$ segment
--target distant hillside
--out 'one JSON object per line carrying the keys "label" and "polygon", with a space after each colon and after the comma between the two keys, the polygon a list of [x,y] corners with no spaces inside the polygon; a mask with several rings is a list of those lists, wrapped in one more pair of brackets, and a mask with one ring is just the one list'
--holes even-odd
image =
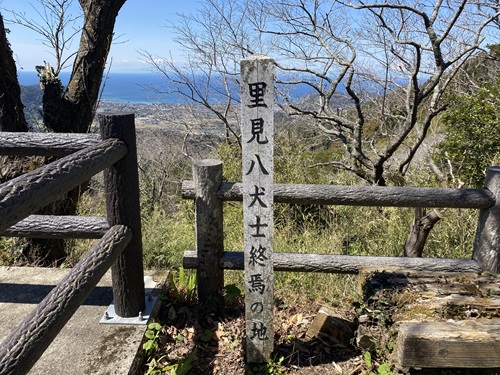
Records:
{"label": "distant hillside", "polygon": [[41,110],[43,93],[39,85],[30,85],[28,86],[21,86],[21,97],[22,101],[25,106],[25,115],[29,125],[33,125],[37,123],[42,120]]}

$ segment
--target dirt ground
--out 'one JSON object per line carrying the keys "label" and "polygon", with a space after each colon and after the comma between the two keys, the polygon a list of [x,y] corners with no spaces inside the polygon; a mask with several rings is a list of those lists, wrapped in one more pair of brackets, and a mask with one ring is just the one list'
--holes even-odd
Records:
{"label": "dirt ground", "polygon": [[[397,367],[395,357],[398,321],[407,321],[420,316],[420,320],[440,321],[470,319],[499,319],[500,276],[444,275],[429,277],[421,273],[417,274],[377,273],[365,279],[362,299],[342,304],[342,307],[325,306],[324,301],[311,301],[299,296],[275,296],[274,319],[274,352],[271,361],[266,364],[246,366],[245,361],[245,337],[244,298],[238,295],[227,299],[224,307],[215,313],[210,307],[199,307],[186,292],[167,290],[162,298],[162,307],[158,317],[158,331],[150,333],[158,347],[151,351],[143,370],[145,374],[317,374],[363,374],[388,375],[392,374],[491,375],[500,375],[500,369],[412,369]],[[329,311],[327,315],[342,324],[334,325],[334,335],[307,334],[316,317],[320,309]],[[350,327],[344,331],[342,321]],[[476,295],[475,303],[470,301]],[[403,280],[405,285],[399,285]]]}
{"label": "dirt ground", "polygon": [[[321,304],[313,303],[290,306],[282,305],[275,308],[275,349],[272,361],[267,365],[254,365],[249,368],[245,366],[245,330],[243,301],[239,299],[226,306],[217,319],[214,313],[206,314],[193,306],[181,301],[165,302],[160,313],[159,320],[164,326],[159,337],[159,349],[154,358],[161,358],[157,363],[157,369],[179,362],[179,358],[191,357],[188,374],[352,374],[361,373],[367,366],[360,351],[350,345],[334,344],[314,338],[310,340],[306,338],[306,333]],[[170,369],[160,373],[170,374]]]}

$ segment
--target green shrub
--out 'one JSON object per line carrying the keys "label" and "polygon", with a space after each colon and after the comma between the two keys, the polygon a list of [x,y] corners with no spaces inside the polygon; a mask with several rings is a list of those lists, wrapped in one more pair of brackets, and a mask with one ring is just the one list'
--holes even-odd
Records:
{"label": "green shrub", "polygon": [[451,166],[452,178],[456,180],[455,184],[473,187],[484,187],[485,171],[500,154],[500,134],[499,130],[500,124],[500,80],[494,84],[486,82],[476,93],[455,95],[449,98],[451,109],[445,113],[443,120],[445,127],[445,139],[438,145],[439,151],[434,158],[442,164]]}
{"label": "green shrub", "polygon": [[192,202],[186,201],[178,203],[177,210],[174,215],[161,209],[153,210],[151,213],[147,212],[142,217],[142,226],[144,265],[146,269],[177,269],[182,266],[182,258],[185,250],[195,250],[195,236],[193,206]]}

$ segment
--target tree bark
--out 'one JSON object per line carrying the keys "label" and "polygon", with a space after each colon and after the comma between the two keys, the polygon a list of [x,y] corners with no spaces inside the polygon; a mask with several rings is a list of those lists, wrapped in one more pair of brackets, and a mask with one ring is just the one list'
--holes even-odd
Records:
{"label": "tree bark", "polygon": [[404,257],[422,257],[425,244],[428,236],[433,227],[441,218],[438,212],[434,210],[426,214],[425,208],[415,208],[414,222],[410,230],[410,234],[406,242],[404,250]]}
{"label": "tree bark", "polygon": [[100,90],[101,82],[113,36],[113,31],[117,14],[126,0],[109,1],[105,0],[78,0],[84,12],[84,23],[81,36],[79,49],[74,62],[71,78],[67,88],[62,97],[57,98],[58,92],[54,89],[52,95],[44,96],[44,108],[48,122],[46,126],[57,132],[71,133],[75,132],[80,133],[88,131],[93,119]]}
{"label": "tree bark", "polygon": [[20,86],[17,79],[17,72],[15,63],[10,45],[7,39],[2,15],[0,13],[0,131],[7,131],[11,132],[28,131],[28,126],[24,114],[24,106],[21,101],[20,90]]}
{"label": "tree bark", "polygon": [[[43,100],[43,117],[45,127],[53,132],[64,133],[83,133],[88,131],[93,120],[99,95],[102,78],[111,44],[116,17],[125,0],[79,0],[84,15],[84,19],[79,48],[73,65],[73,69],[69,84],[64,92],[60,81],[48,64],[36,68],[39,72],[44,93]],[[15,63],[6,36],[3,21],[0,26],[0,100],[0,131],[28,131],[20,98],[20,88],[17,78]],[[30,243],[29,258],[35,260],[44,259],[44,263],[60,263],[66,256],[65,241],[50,239],[32,239]],[[74,215],[81,194],[85,191],[86,183],[79,188],[69,192],[66,198],[46,208],[38,213],[57,215]],[[4,120],[4,113],[10,116]]]}

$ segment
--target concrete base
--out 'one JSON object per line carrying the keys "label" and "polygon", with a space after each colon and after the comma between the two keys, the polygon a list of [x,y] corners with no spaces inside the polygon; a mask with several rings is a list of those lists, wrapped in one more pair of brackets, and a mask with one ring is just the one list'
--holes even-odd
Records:
{"label": "concrete base", "polygon": [[[60,375],[81,374],[118,375],[139,373],[142,362],[141,353],[141,344],[146,325],[103,325],[98,322],[112,301],[111,276],[108,272],[62,330],[29,373],[35,375],[56,374]],[[22,267],[0,267],[0,340],[4,340],[8,335],[33,309],[70,270]],[[145,272],[147,280],[153,280],[152,274]],[[152,315],[153,319],[157,311],[153,311]]]}

